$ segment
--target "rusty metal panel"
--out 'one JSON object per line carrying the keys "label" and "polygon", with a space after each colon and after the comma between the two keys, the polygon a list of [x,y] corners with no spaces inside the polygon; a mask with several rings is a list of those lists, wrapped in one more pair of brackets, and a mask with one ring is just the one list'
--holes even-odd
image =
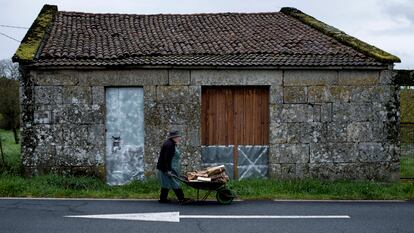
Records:
{"label": "rusty metal panel", "polygon": [[106,175],[107,183],[111,185],[120,185],[125,184],[133,180],[142,180],[144,177],[144,162],[143,158],[144,152],[144,101],[143,88],[106,88]]}
{"label": "rusty metal panel", "polygon": [[201,151],[202,165],[205,167],[224,165],[225,166],[227,175],[231,178],[233,178],[234,168],[233,156],[233,152],[234,146],[228,146],[220,145],[218,146],[202,146]]}
{"label": "rusty metal panel", "polygon": [[237,169],[238,167],[239,180],[250,178],[260,178],[267,177],[268,173],[269,153],[269,146],[238,146],[238,160]]}

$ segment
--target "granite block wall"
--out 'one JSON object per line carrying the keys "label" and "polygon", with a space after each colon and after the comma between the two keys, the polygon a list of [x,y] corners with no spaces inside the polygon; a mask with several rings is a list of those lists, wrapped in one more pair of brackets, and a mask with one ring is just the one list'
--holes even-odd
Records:
{"label": "granite block wall", "polygon": [[399,110],[398,87],[392,83],[392,76],[390,71],[363,71],[333,70],[329,71],[307,70],[285,70],[283,77],[283,103],[276,102],[270,106],[271,131],[270,136],[270,173],[272,177],[286,179],[317,178],[334,180],[345,179],[397,180],[399,176],[399,149],[398,136]]}
{"label": "granite block wall", "polygon": [[201,103],[201,90],[203,86],[226,86],[257,85],[270,87],[269,176],[281,179],[298,179],[311,177],[325,179],[360,179],[397,180],[399,172],[399,142],[398,138],[399,111],[398,88],[394,83],[390,70],[250,70],[154,69],[108,70],[22,70],[21,87],[22,121],[22,161],[26,171],[29,175],[52,171],[65,174],[89,174],[105,178],[105,87],[138,86],[144,89],[145,144],[144,155],[146,176],[153,176],[160,147],[169,130],[174,129],[180,130],[183,134],[181,149],[183,156],[183,170],[199,169],[201,165],[200,125]]}

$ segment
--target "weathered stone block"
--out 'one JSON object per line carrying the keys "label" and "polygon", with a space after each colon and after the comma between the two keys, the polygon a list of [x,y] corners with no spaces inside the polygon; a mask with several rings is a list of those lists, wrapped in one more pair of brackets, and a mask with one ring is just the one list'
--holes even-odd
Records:
{"label": "weathered stone block", "polygon": [[373,101],[372,106],[374,114],[374,121],[383,121],[383,122],[387,121],[387,119],[388,111],[386,105],[384,103],[374,102]]}
{"label": "weathered stone block", "polygon": [[333,103],[332,113],[333,111],[332,120],[335,121],[339,122],[360,121],[370,121],[374,120],[375,112],[374,114],[372,104],[368,103]]}
{"label": "weathered stone block", "polygon": [[308,87],[308,102],[313,103],[338,102],[348,102],[350,101],[352,88],[348,86],[339,86],[333,85],[335,86],[312,86]]}
{"label": "weathered stone block", "polygon": [[375,85],[379,83],[379,71],[368,71],[348,70],[340,70],[339,73],[338,84],[341,85],[350,85],[354,86],[371,85]]}
{"label": "weathered stone block", "polygon": [[270,146],[270,148],[269,159],[270,163],[308,163],[309,161],[309,145],[305,144],[276,144],[278,145],[274,145]]}
{"label": "weathered stone block", "polygon": [[296,174],[296,164],[292,163],[283,163],[285,164],[280,164],[280,177],[278,178],[286,180],[292,179],[295,179],[297,177]]}
{"label": "weathered stone block", "polygon": [[284,122],[310,122],[314,121],[314,109],[312,105],[304,104],[284,104],[280,116],[281,121]]}
{"label": "weathered stone block", "polygon": [[332,120],[332,103],[327,103],[325,104],[321,104],[321,112],[320,121],[323,122],[331,122]]}
{"label": "weathered stone block", "polygon": [[88,135],[87,142],[92,145],[94,145],[100,147],[105,147],[105,125],[103,124],[93,124],[87,126]]}
{"label": "weathered stone block", "polygon": [[54,123],[64,124],[67,123],[75,123],[80,124],[78,123],[87,124],[98,123],[103,124],[105,118],[104,111],[104,107],[101,105],[69,104],[71,105],[63,105],[53,110],[52,118]]}
{"label": "weathered stone block", "polygon": [[271,123],[270,128],[270,144],[274,144],[293,143],[299,143],[302,137],[302,123]]}
{"label": "weathered stone block", "polygon": [[66,70],[46,71],[42,71],[38,70],[40,71],[32,71],[33,78],[34,82],[35,85],[42,86],[59,86],[57,85],[66,86],[77,85],[78,81],[77,74],[77,72]]}
{"label": "weathered stone block", "polygon": [[390,100],[391,96],[391,91],[389,87],[390,86],[361,86],[357,87],[354,87],[352,90],[351,97],[351,101],[354,102],[387,102]]}
{"label": "weathered stone block", "polygon": [[93,86],[92,88],[91,86],[92,98],[92,104],[104,104],[106,100],[105,99],[105,87],[101,86]]}
{"label": "weathered stone block", "polygon": [[185,103],[189,102],[189,90],[188,86],[158,86],[157,89],[157,101],[161,103]]}
{"label": "weathered stone block", "polygon": [[64,86],[63,89],[63,103],[66,104],[78,104],[82,103],[83,104],[90,104],[91,102],[91,89],[90,87],[78,86]]}
{"label": "weathered stone block", "polygon": [[283,87],[281,86],[276,86],[274,85],[270,87],[269,96],[270,94],[270,104],[282,104],[283,102],[283,95],[284,97],[283,91]]}
{"label": "weathered stone block", "polygon": [[296,163],[295,172],[295,178],[299,179],[303,179],[311,177],[310,176],[309,167],[309,163]]}
{"label": "weathered stone block", "polygon": [[62,91],[62,87],[58,86],[35,86],[35,103],[38,104],[61,104],[63,99]]}
{"label": "weathered stone block", "polygon": [[63,138],[62,126],[60,125],[41,124],[33,126],[33,135],[27,135],[29,140],[34,139],[36,143],[37,144],[33,146],[35,147],[44,147],[50,145],[59,145],[63,142]]}
{"label": "weathered stone block", "polygon": [[327,138],[327,125],[323,123],[315,122],[312,122],[308,123],[302,123],[299,132],[301,132],[300,142],[303,143],[317,143],[326,142]]}
{"label": "weathered stone block", "polygon": [[151,107],[155,106],[155,105],[157,101],[157,90],[156,86],[145,86],[143,87],[144,91],[144,103],[145,103],[144,107],[147,107],[148,104]]}
{"label": "weathered stone block", "polygon": [[281,115],[283,108],[283,104],[271,104],[269,107],[269,115],[271,124],[277,123],[281,123],[282,121]]}
{"label": "weathered stone block", "polygon": [[195,107],[200,108],[201,106],[201,86],[189,86],[189,101],[188,103]]}
{"label": "weathered stone block", "polygon": [[372,123],[368,122],[353,122],[347,126],[347,140],[350,142],[368,142],[375,141],[377,136],[374,132],[379,132],[374,130],[374,126],[375,127]]}
{"label": "weathered stone block", "polygon": [[327,124],[327,140],[330,142],[346,142],[347,140],[347,131],[348,123],[332,122],[331,122]]}
{"label": "weathered stone block", "polygon": [[191,70],[191,85],[255,85],[282,85],[282,71],[268,70]]}
{"label": "weathered stone block", "polygon": [[279,179],[281,176],[281,164],[270,163],[269,166],[269,177],[275,179]]}
{"label": "weathered stone block", "polygon": [[313,121],[316,122],[320,122],[321,120],[321,104],[313,104],[313,117],[314,115]]}
{"label": "weathered stone block", "polygon": [[338,71],[320,70],[285,70],[284,73],[284,83],[283,81],[284,86],[313,86],[330,85],[335,85],[338,81]]}
{"label": "weathered stone block", "polygon": [[333,161],[331,150],[328,144],[324,143],[311,143],[310,146],[310,163],[332,163]]}
{"label": "weathered stone block", "polygon": [[[56,146],[58,161],[59,166],[65,166],[63,167],[72,166],[94,166],[99,164],[102,162],[100,158],[103,156],[98,156],[94,153],[91,151],[95,152],[88,147],[66,146]],[[99,160],[96,159],[98,158]]]}
{"label": "weathered stone block", "polygon": [[158,104],[157,107],[160,114],[161,124],[178,125],[184,125],[191,119],[193,114],[192,114],[190,110],[190,106],[189,106],[185,104]]}
{"label": "weathered stone block", "polygon": [[189,85],[190,83],[190,70],[183,70],[173,69],[168,71],[169,79],[169,85]]}
{"label": "weathered stone block", "polygon": [[329,94],[328,96],[328,100],[332,102],[349,102],[351,98],[351,94],[353,87],[345,86],[330,86],[332,87],[328,87]]}
{"label": "weathered stone block", "polygon": [[392,157],[392,153],[389,149],[383,145],[385,144],[369,142],[371,143],[360,143],[358,144],[359,156],[358,161],[361,162],[378,162],[391,161]]}
{"label": "weathered stone block", "polygon": [[308,94],[307,98],[309,103],[317,103],[328,102],[330,99],[330,95],[328,87],[324,86],[309,86],[307,89],[307,94]]}
{"label": "weathered stone block", "polygon": [[56,153],[55,146],[50,144],[41,144],[28,153],[23,153],[22,156],[22,162],[23,166],[44,167],[48,167],[57,165],[57,158]]}
{"label": "weathered stone block", "polygon": [[351,143],[329,143],[328,145],[332,155],[333,160],[335,163],[348,162],[353,162],[357,161],[358,157],[358,151],[357,144]]}
{"label": "weathered stone block", "polygon": [[91,144],[88,139],[89,139],[88,130],[88,126],[86,125],[69,124],[65,124],[63,128],[63,141],[62,145],[69,146],[87,147]]}
{"label": "weathered stone block", "polygon": [[143,86],[164,85],[168,85],[168,71],[159,69],[160,70],[152,69],[135,69],[131,70],[104,70],[82,71],[78,71],[79,79],[79,85],[84,86]]}
{"label": "weathered stone block", "polygon": [[284,99],[284,103],[306,103],[307,101],[307,87],[291,86],[293,87],[284,87],[283,90]]}
{"label": "weathered stone block", "polygon": [[336,175],[339,171],[338,167],[336,164],[332,163],[311,163],[310,165],[309,163],[309,168],[310,176],[314,178],[325,180],[334,180],[340,178]]}
{"label": "weathered stone block", "polygon": [[373,93],[373,87],[371,86],[361,86],[357,87],[354,87],[351,94],[351,101],[354,102],[368,102],[372,101]]}

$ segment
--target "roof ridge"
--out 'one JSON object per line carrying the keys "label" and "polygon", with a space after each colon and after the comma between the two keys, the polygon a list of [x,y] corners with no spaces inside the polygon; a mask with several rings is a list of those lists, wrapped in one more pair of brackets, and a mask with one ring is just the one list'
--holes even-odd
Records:
{"label": "roof ridge", "polygon": [[92,13],[88,12],[68,11],[59,11],[59,13],[72,14],[93,15],[118,15],[139,16],[196,16],[201,15],[199,16],[212,15],[266,15],[275,14],[279,14],[282,12],[221,12],[201,13],[183,13],[185,14],[179,13],[164,13],[148,14],[118,13]]}
{"label": "roof ridge", "polygon": [[308,25],[322,33],[331,37],[335,39],[341,43],[346,45],[368,56],[380,61],[385,62],[401,62],[400,58],[376,47],[349,35],[342,31],[319,20],[295,8],[291,7],[282,7],[280,12],[297,19],[303,23]]}

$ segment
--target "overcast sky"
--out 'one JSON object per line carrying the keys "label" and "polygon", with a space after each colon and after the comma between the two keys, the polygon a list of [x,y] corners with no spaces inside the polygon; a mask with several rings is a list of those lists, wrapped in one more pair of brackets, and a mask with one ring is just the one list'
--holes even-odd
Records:
{"label": "overcast sky", "polygon": [[[74,11],[100,13],[122,13],[145,14],[170,13],[200,13],[223,12],[270,12],[279,11],[281,7],[289,6],[297,8],[306,13],[349,34],[378,47],[399,57],[403,63],[396,64],[396,68],[405,69],[414,69],[414,0],[289,0],[168,0],[52,0],[48,1],[38,0],[0,0],[0,25],[8,25],[24,27],[30,27],[43,5],[48,4],[57,5],[60,11]],[[20,41],[26,33],[26,29],[16,29],[0,26],[0,55],[0,59],[11,58],[20,43],[1,35],[2,33]]]}

